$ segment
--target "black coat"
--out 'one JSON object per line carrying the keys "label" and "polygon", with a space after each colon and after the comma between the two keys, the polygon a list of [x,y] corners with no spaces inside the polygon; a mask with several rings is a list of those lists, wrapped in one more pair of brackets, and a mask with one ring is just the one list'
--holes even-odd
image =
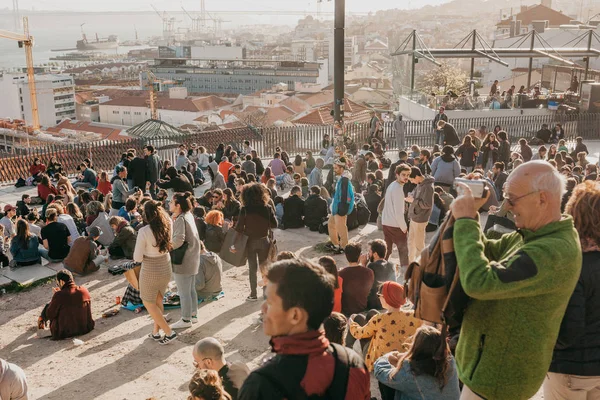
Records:
{"label": "black coat", "polygon": [[312,231],[318,231],[319,227],[328,216],[328,206],[327,202],[324,198],[319,195],[312,194],[304,201],[304,222],[307,227]]}
{"label": "black coat", "polygon": [[460,144],[460,141],[457,133],[456,130],[452,124],[446,123],[442,130],[444,137],[444,143],[445,145],[456,146]]}
{"label": "black coat", "polygon": [[583,258],[581,274],[569,303],[562,322],[549,371],[556,373],[584,376],[600,376],[600,251],[583,253]]}
{"label": "black coat", "polygon": [[226,234],[222,227],[214,225],[207,224],[206,229],[205,245],[207,250],[218,254],[222,247]]}
{"label": "black coat", "polygon": [[147,163],[145,158],[137,157],[130,161],[128,168],[128,179],[133,179],[133,187],[137,187],[143,190],[145,189],[147,174]]}
{"label": "black coat", "polygon": [[283,224],[284,229],[289,229],[300,228],[304,226],[304,200],[295,195],[289,197],[284,201],[284,205]]}
{"label": "black coat", "polygon": [[375,192],[368,192],[365,197],[366,202],[369,210],[370,212],[370,217],[369,222],[377,222],[377,219],[379,215],[377,208],[381,201],[381,196]]}
{"label": "black coat", "polygon": [[193,188],[191,184],[187,178],[183,175],[179,174],[179,175],[171,179],[157,182],[157,186],[162,189],[167,189],[171,188],[176,193],[182,193],[189,192],[193,193]]}

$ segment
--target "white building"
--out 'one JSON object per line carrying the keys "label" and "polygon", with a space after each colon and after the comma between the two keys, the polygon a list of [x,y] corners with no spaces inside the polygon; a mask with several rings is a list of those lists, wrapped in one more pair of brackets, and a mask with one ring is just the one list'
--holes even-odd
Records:
{"label": "white building", "polygon": [[243,48],[239,46],[225,45],[209,45],[205,46],[191,46],[191,59],[207,59],[212,60],[216,59],[221,60],[232,60],[241,59],[245,58],[245,52]]}
{"label": "white building", "polygon": [[[75,85],[72,77],[67,75],[49,75],[35,75],[36,93],[40,123],[42,127],[54,126],[66,118],[76,119],[75,92]],[[0,117],[19,119],[23,119],[29,124],[33,123],[28,79],[26,74],[0,74]]]}
{"label": "white building", "polygon": [[[214,110],[225,107],[230,105],[230,103],[216,96],[205,96],[207,97],[189,98],[176,98],[158,97],[158,109],[159,119],[172,125],[177,126],[188,124],[193,124],[198,118],[212,114]],[[149,99],[145,96],[131,96],[129,97],[121,97],[105,102],[99,104],[100,122],[105,124],[125,126],[134,126],[151,118],[151,113],[149,105]]]}

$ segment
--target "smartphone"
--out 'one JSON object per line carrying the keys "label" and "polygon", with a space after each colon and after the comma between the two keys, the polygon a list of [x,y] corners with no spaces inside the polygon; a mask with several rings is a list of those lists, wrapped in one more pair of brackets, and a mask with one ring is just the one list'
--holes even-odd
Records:
{"label": "smartphone", "polygon": [[485,182],[480,180],[471,180],[460,178],[455,178],[453,186],[454,188],[458,194],[458,195],[462,195],[463,189],[461,186],[457,185],[458,183],[462,183],[468,186],[471,190],[472,194],[474,198],[483,198],[485,193]]}

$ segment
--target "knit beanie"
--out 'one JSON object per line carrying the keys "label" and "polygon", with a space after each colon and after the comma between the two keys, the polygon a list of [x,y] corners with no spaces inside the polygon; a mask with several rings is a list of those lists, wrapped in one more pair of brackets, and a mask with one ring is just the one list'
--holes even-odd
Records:
{"label": "knit beanie", "polygon": [[392,281],[388,281],[382,284],[382,294],[386,303],[393,308],[399,308],[404,304],[406,300],[403,287],[399,283]]}

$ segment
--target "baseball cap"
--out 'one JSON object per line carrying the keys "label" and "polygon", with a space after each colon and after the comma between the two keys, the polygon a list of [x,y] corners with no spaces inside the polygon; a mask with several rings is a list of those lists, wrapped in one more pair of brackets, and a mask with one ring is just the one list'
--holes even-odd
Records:
{"label": "baseball cap", "polygon": [[8,204],[4,206],[4,212],[6,213],[12,210],[16,210],[16,207],[13,206],[9,204]]}
{"label": "baseball cap", "polygon": [[100,228],[96,227],[91,227],[89,230],[89,235],[92,237],[97,237],[101,236],[103,232],[102,232]]}

